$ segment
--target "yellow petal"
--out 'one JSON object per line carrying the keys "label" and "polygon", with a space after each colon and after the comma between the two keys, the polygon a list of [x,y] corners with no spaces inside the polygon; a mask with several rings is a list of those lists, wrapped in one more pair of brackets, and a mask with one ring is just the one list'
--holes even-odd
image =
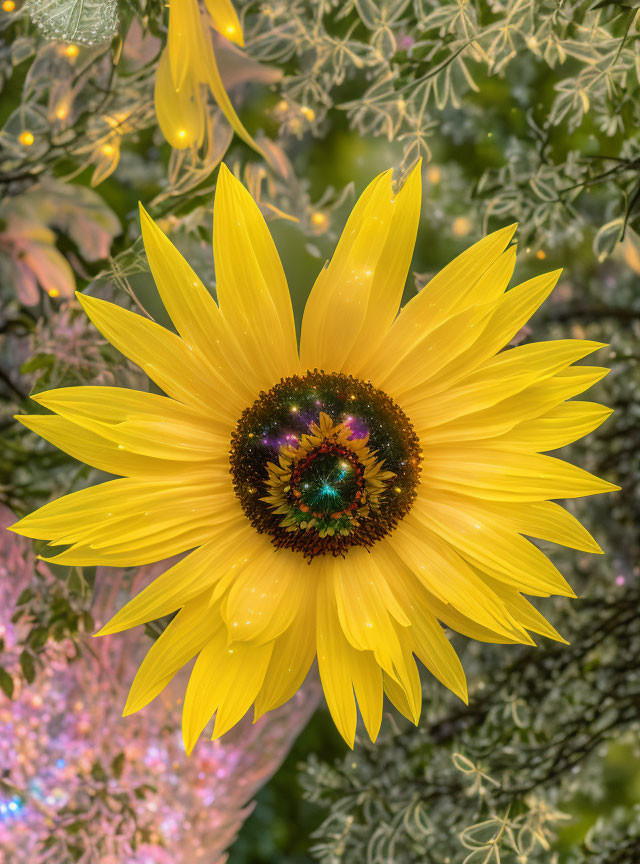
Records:
{"label": "yellow petal", "polygon": [[210,365],[200,353],[186,344],[176,335],[142,316],[123,309],[114,304],[78,293],[78,298],[85,311],[94,324],[119,351],[135,363],[171,397],[191,406],[201,413],[209,414],[223,423],[230,423],[230,430],[237,421],[237,416],[225,409],[220,388],[212,378]]}
{"label": "yellow petal", "polygon": [[78,544],[78,548],[73,547],[55,558],[56,562],[88,565],[100,563],[128,566],[160,560],[208,541],[215,531],[215,526],[236,519],[239,511],[227,478],[221,479],[222,486],[218,487],[210,481],[198,484],[142,481],[125,478],[111,481],[67,495],[40,508],[11,527],[17,533],[47,541],[52,545]]}
{"label": "yellow petal", "polygon": [[143,240],[151,271],[164,305],[180,335],[187,344],[199,350],[212,366],[212,372],[220,381],[222,398],[235,396],[234,407],[240,412],[249,400],[255,398],[254,374],[216,303],[190,265],[140,205],[140,215]]}
{"label": "yellow petal", "polygon": [[404,680],[400,683],[401,687],[395,686],[392,677],[384,672],[385,690],[389,694],[393,694],[393,703],[402,706],[399,710],[417,726],[422,708],[422,688],[419,673],[412,652],[414,646],[410,629],[398,629],[398,636],[401,644],[403,659],[403,664],[407,671]]}
{"label": "yellow petal", "polygon": [[383,705],[383,690],[382,671],[372,653],[368,651],[358,651],[348,646],[345,654],[357,701],[365,726],[371,740],[375,742],[381,725]]}
{"label": "yellow petal", "polygon": [[[382,714],[382,677],[380,669],[371,651],[358,651],[346,639],[338,618],[331,568],[324,562],[318,575],[317,614],[317,638],[318,664],[322,685],[330,712],[339,731],[349,746],[353,747],[357,718],[354,688],[366,728],[372,740],[376,739],[380,726]],[[404,692],[404,685],[398,685],[399,691]],[[402,664],[406,664],[406,659],[402,657]]]}
{"label": "yellow petal", "polygon": [[[499,259],[512,237],[517,226],[512,225],[487,236],[461,254],[436,275],[421,291],[404,306],[385,338],[383,349],[402,356],[416,341],[420,341],[448,318],[454,309],[457,314],[472,305],[481,305],[496,299],[494,294],[487,292],[486,283],[479,281],[488,269]],[[504,271],[496,274],[503,291],[507,283],[504,279],[510,265],[508,261]]]}
{"label": "yellow petal", "polygon": [[201,145],[204,138],[205,124],[205,115],[198,83],[193,81],[187,70],[180,88],[176,88],[172,80],[168,47],[161,54],[156,73],[154,89],[154,103],[158,124],[165,138],[173,148],[178,149]]}
{"label": "yellow petal", "polygon": [[156,697],[170,681],[179,669],[195,656],[208,641],[218,625],[219,617],[215,613],[208,609],[205,596],[201,595],[184,606],[149,650],[137,672],[130,690],[124,710],[123,717],[141,709]]}
{"label": "yellow petal", "polygon": [[217,31],[232,42],[240,46],[244,46],[244,40],[241,25],[232,3],[231,0],[205,0],[206,7],[213,21],[214,26]]}
{"label": "yellow petal", "polygon": [[453,358],[464,357],[480,337],[490,320],[499,298],[507,287],[515,266],[515,247],[511,247],[498,257],[478,281],[476,293],[478,303],[451,310],[451,314],[433,328],[426,326],[422,333],[417,332],[412,340],[401,343],[391,335],[383,341],[378,350],[366,365],[366,376],[401,399],[403,394],[410,386],[423,385],[431,378],[438,384],[442,376],[444,367],[448,368],[455,365]]}
{"label": "yellow petal", "polygon": [[492,406],[536,383],[551,377],[574,362],[603,347],[602,343],[572,339],[527,344],[513,348],[500,354],[444,392],[420,396],[419,391],[413,397],[403,399],[403,405],[419,428],[428,428]]}
{"label": "yellow petal", "polygon": [[424,450],[438,443],[447,443],[477,440],[494,437],[506,433],[520,423],[543,415],[563,401],[587,389],[606,375],[609,370],[600,367],[576,366],[562,370],[544,381],[531,385],[522,391],[487,408],[429,428],[420,429],[421,442]]}
{"label": "yellow petal", "polygon": [[462,664],[437,619],[429,607],[427,592],[419,587],[416,579],[398,578],[398,592],[411,620],[411,625],[400,637],[407,641],[413,651],[426,668],[440,681],[467,704],[468,698],[466,680]]}
{"label": "yellow petal", "polygon": [[34,401],[79,425],[122,446],[122,450],[162,459],[182,462],[219,460],[227,457],[229,435],[228,426],[197,413],[176,401],[155,394],[113,387],[78,386],[47,391],[32,397]]}
{"label": "yellow petal", "polygon": [[534,278],[514,287],[501,297],[478,337],[468,348],[442,370],[436,383],[441,390],[468,374],[495,355],[508,344],[550,294],[556,284],[561,272],[557,270]]}
{"label": "yellow petal", "polygon": [[[184,477],[185,463],[145,456],[120,449],[116,443],[87,430],[63,417],[51,415],[17,415],[16,419],[25,426],[74,458],[110,474],[132,477],[155,479],[162,477],[174,479],[177,473]],[[196,473],[195,477],[202,476]]]}
{"label": "yellow petal", "polygon": [[461,613],[452,605],[442,600],[428,589],[423,579],[419,579],[387,542],[376,545],[376,557],[382,562],[386,572],[391,571],[399,573],[406,591],[410,595],[411,603],[407,608],[408,615],[416,617],[411,605],[416,605],[411,598],[420,597],[428,610],[439,620],[457,632],[479,641],[494,643],[513,644],[525,642],[533,644],[521,626],[517,625],[513,636],[506,635],[499,624],[496,629],[482,625]]}
{"label": "yellow petal", "polygon": [[209,542],[213,534],[209,520],[205,519],[198,523],[176,526],[170,531],[165,529],[146,536],[133,547],[129,543],[112,545],[105,549],[97,549],[81,544],[75,544],[65,551],[52,557],[40,556],[45,561],[55,564],[73,566],[95,566],[100,565],[116,567],[127,567],[138,566],[157,562]]}
{"label": "yellow petal", "polygon": [[296,616],[287,630],[275,640],[272,654],[264,682],[255,702],[255,720],[259,719],[263,714],[280,706],[292,698],[302,684],[316,656],[316,647],[315,594],[307,591]]}
{"label": "yellow petal", "polygon": [[399,352],[395,345],[385,345],[367,365],[367,376],[399,402],[422,400],[433,388],[440,389],[440,371],[452,360],[473,344],[493,312],[494,305],[472,306],[449,318],[420,340],[416,338],[407,351]]}
{"label": "yellow petal", "polygon": [[244,519],[236,524],[225,526],[214,540],[192,552],[157,578],[124,606],[96,635],[100,636],[122,631],[167,615],[199,595],[221,578],[235,566],[239,566],[239,559],[251,541],[251,528]]}
{"label": "yellow petal", "polygon": [[428,486],[491,501],[540,501],[549,499],[572,498],[618,490],[620,488],[562,460],[545,455],[494,450],[489,447],[464,447],[430,449],[428,463]]}
{"label": "yellow petal", "polygon": [[507,433],[491,440],[492,446],[504,447],[510,450],[520,450],[540,452],[558,449],[587,435],[601,425],[612,413],[612,409],[602,405],[586,401],[569,401],[559,405],[537,418],[517,425]]}
{"label": "yellow petal", "polygon": [[574,592],[551,561],[536,547],[511,529],[505,528],[498,519],[494,519],[480,508],[463,506],[459,509],[438,500],[430,499],[415,502],[413,511],[419,521],[459,551],[465,559],[482,571],[520,591],[530,594],[545,596],[552,594],[575,597]]}
{"label": "yellow petal", "polygon": [[187,753],[191,752],[199,736],[215,712],[216,718],[213,737],[218,738],[231,728],[241,719],[251,706],[263,681],[269,662],[273,645],[251,646],[244,644],[227,644],[225,628],[221,626],[200,653],[194,665],[186,691],[182,724],[184,742]]}
{"label": "yellow petal", "polygon": [[[481,501],[482,512],[488,513],[500,521],[505,528],[511,528],[521,534],[587,552],[602,554],[602,550],[595,540],[576,518],[559,505],[552,501],[532,502],[499,502]],[[453,506],[458,507],[467,506],[471,500],[467,497],[451,496]]]}
{"label": "yellow petal", "polygon": [[421,160],[419,160],[407,177],[403,185],[394,197],[392,215],[386,242],[380,253],[370,287],[370,291],[363,322],[345,362],[345,368],[356,374],[366,368],[368,359],[377,353],[380,344],[398,312],[413,255],[420,216],[422,192],[421,171]]}
{"label": "yellow petal", "polygon": [[286,631],[296,617],[305,593],[311,589],[310,576],[305,565],[296,560],[291,560],[292,556],[267,545],[263,553],[249,562],[235,578],[221,607],[229,633],[229,640],[259,643],[270,642]]}
{"label": "yellow petal", "polygon": [[383,673],[383,681],[384,693],[398,711],[415,725],[418,724],[419,718],[404,689],[386,673]]}
{"label": "yellow petal", "polygon": [[[401,647],[392,621],[376,585],[378,579],[384,579],[375,562],[375,558],[362,549],[351,549],[347,561],[337,560],[333,564],[333,575],[338,615],[342,629],[349,642],[358,650],[372,650],[377,661],[388,674],[402,678],[404,673]],[[410,623],[404,615],[404,622]]]}
{"label": "yellow petal", "polygon": [[247,191],[223,164],[218,177],[214,209],[214,255],[217,278],[217,293],[223,316],[233,330],[250,364],[260,376],[261,386],[270,387],[281,378],[299,371],[294,321],[290,297],[283,269],[269,231],[257,206]]}
{"label": "yellow petal", "polygon": [[345,663],[346,653],[350,647],[343,633],[338,617],[335,600],[335,595],[330,572],[319,574],[317,601],[317,651],[319,672],[325,696],[329,710],[336,726],[349,747],[353,748],[357,718],[357,713],[352,681]]}
{"label": "yellow petal", "polygon": [[301,362],[306,369],[320,368],[327,372],[340,371],[344,368],[357,368],[375,347],[393,320],[398,308],[413,250],[420,206],[420,168],[418,164],[402,189],[394,198],[390,171],[381,174],[369,185],[353,209],[331,260],[320,273],[307,301],[303,318],[301,340]]}
{"label": "yellow petal", "polygon": [[501,583],[492,580],[487,577],[487,581],[501,597],[516,620],[528,630],[556,641],[569,644],[541,614],[529,601],[516,591]]}
{"label": "yellow petal", "polygon": [[525,642],[529,641],[526,634],[511,617],[500,600],[451,547],[425,528],[411,511],[389,536],[378,544],[383,548],[387,545],[408,566],[429,592],[445,604],[449,604],[469,618],[495,632],[503,634],[512,639]]}

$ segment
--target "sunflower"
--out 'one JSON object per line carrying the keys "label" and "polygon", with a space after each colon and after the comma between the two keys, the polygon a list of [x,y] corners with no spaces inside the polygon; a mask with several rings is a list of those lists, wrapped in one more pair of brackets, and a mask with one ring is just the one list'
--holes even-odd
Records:
{"label": "sunflower", "polygon": [[241,24],[230,0],[206,0],[206,13],[201,12],[198,0],[169,0],[169,23],[167,44],[160,57],[156,74],[154,97],[157,119],[164,136],[173,148],[180,149],[201,144],[205,134],[207,113],[205,88],[208,87],[216,102],[235,131],[244,141],[260,153],[263,152],[246,130],[235,111],[222,83],[214,52],[210,34],[211,26],[224,37],[239,46],[245,45]]}
{"label": "sunflower", "polygon": [[122,608],[98,635],[113,633],[175,614],[138,669],[126,703],[126,715],[153,701],[179,669],[195,657],[184,701],[183,728],[187,752],[215,714],[214,738],[224,734],[254,705],[256,718],[287,701],[301,685],[316,657],[329,710],[344,739],[353,747],[358,705],[367,731],[375,740],[381,721],[383,695],[416,724],[421,710],[421,685],[415,658],[464,701],[468,700],[464,673],[442,624],[480,641],[534,645],[530,633],[564,641],[524,595],[576,597],[564,578],[528,536],[595,553],[602,550],[574,517],[552,500],[602,493],[618,487],[545,453],[591,432],[611,413],[602,405],[570,399],[604,376],[606,369],[573,364],[603,346],[587,340],[555,340],[504,349],[553,289],[560,273],[547,273],[506,290],[515,266],[514,225],[489,235],[457,257],[399,311],[416,237],[422,196],[419,166],[395,192],[390,171],[377,176],[356,203],[333,256],[314,284],[304,311],[299,349],[285,273],[262,215],[243,185],[222,165],[215,195],[213,244],[217,279],[217,304],[190,267],[143,209],[141,214],[144,245],[157,287],[177,332],[92,296],[78,295],[90,319],[112,344],[143,369],[166,395],[108,387],[81,386],[50,391],[33,398],[55,414],[19,417],[22,423],[73,456],[120,478],[69,494],[17,522],[13,531],[68,548],[49,560],[60,564],[134,566],[188,553]]}

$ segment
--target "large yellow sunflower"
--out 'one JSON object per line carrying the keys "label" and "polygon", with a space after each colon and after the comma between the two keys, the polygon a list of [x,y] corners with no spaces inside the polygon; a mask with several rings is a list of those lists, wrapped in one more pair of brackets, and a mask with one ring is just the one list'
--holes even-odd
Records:
{"label": "large yellow sunflower", "polygon": [[514,225],[493,233],[462,253],[399,311],[416,237],[421,201],[421,172],[417,166],[397,193],[389,171],[373,180],[353,209],[334,254],[310,291],[298,346],[286,277],[265,222],[247,190],[222,166],[213,211],[218,303],[143,209],[142,232],[151,269],[177,334],[108,302],[79,295],[90,320],[122,353],[141,367],[167,395],[107,387],[82,386],[41,393],[34,400],[56,414],[19,417],[24,424],[74,457],[120,477],[49,503],[12,527],[20,534],[69,547],[50,560],[69,565],[138,565],[188,553],[119,611],[100,633],[114,633],[179,611],[145,657],[131,688],[124,713],[137,711],[156,697],[178,670],[196,656],[184,702],[183,729],[188,752],[215,713],[214,738],[230,729],[253,704],[257,717],[290,699],[316,659],[329,709],[342,736],[353,746],[357,703],[372,740],[380,727],[384,691],[399,710],[417,723],[422,701],[416,657],[462,700],[468,699],[464,673],[441,624],[481,641],[534,644],[528,631],[563,641],[525,596],[575,595],[562,576],[528,536],[596,553],[602,550],[575,518],[551,499],[579,497],[618,488],[545,453],[589,433],[611,413],[602,405],[570,399],[606,374],[606,369],[573,364],[602,346],[586,340],[551,340],[502,350],[552,290],[557,270],[506,290],[515,265]]}

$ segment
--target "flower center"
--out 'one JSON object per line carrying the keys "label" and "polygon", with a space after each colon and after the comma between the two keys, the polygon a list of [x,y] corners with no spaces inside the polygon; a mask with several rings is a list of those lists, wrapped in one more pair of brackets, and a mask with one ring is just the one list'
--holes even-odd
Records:
{"label": "flower center", "polygon": [[309,560],[320,554],[344,555],[352,545],[368,547],[390,532],[411,507],[420,473],[420,450],[417,437],[405,414],[386,394],[369,384],[345,375],[314,372],[288,378],[262,394],[242,415],[231,439],[230,463],[235,491],[250,522],[261,533],[270,533],[274,546],[299,551]]}

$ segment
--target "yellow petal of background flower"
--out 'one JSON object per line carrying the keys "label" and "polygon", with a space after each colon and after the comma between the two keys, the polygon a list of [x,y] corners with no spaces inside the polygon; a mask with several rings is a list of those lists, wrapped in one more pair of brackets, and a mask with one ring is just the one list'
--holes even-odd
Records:
{"label": "yellow petal of background flower", "polygon": [[213,21],[215,29],[229,40],[240,46],[244,46],[244,39],[240,22],[231,0],[205,0],[206,7]]}
{"label": "yellow petal of background flower", "polygon": [[235,132],[243,141],[265,159],[269,164],[273,163],[267,151],[260,147],[244,126],[235,110],[222,82],[214,51],[207,33],[204,61],[206,68],[206,76],[202,80],[207,82],[214,99]]}
{"label": "yellow petal of background flower", "polygon": [[170,73],[175,88],[178,92],[182,87],[193,66],[203,56],[205,41],[197,0],[169,0],[169,20],[167,46],[170,62]]}
{"label": "yellow petal of background flower", "polygon": [[176,88],[172,80],[168,47],[161,54],[156,73],[154,88],[154,102],[157,120],[163,135],[173,148],[178,149],[201,145],[204,137],[205,125],[205,115],[198,83],[187,73],[180,87]]}

